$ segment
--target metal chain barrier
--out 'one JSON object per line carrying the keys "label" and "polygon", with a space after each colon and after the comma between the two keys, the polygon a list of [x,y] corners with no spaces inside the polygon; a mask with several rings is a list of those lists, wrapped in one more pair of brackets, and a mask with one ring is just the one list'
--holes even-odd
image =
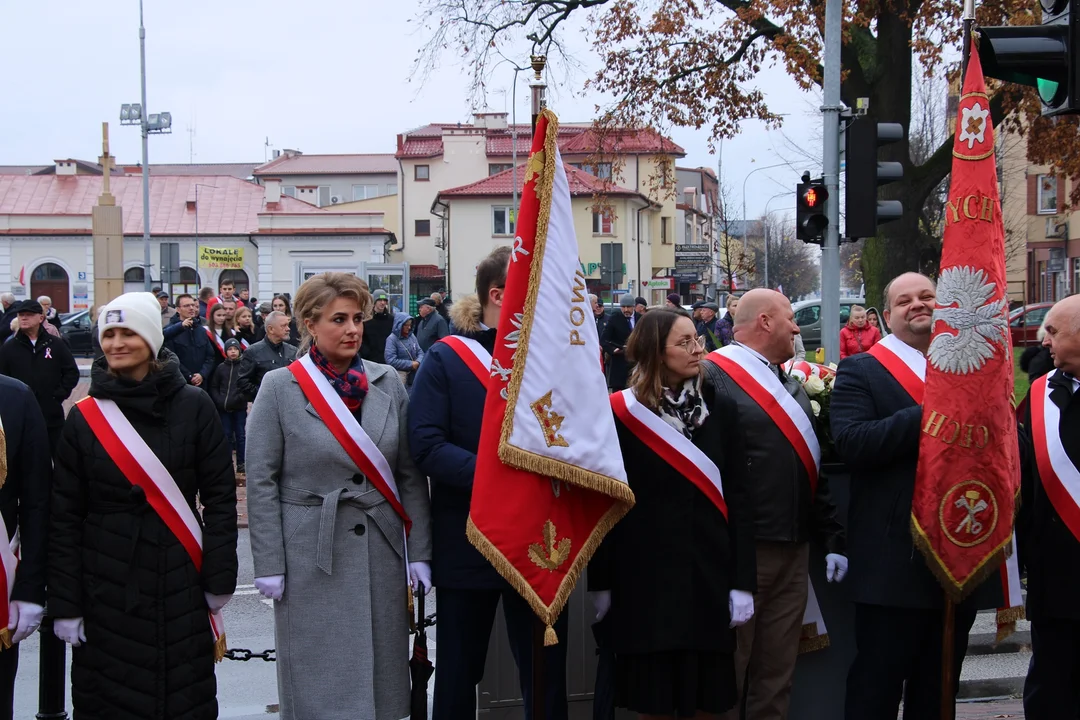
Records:
{"label": "metal chain barrier", "polygon": [[276,649],[267,649],[260,653],[254,652],[248,649],[238,648],[229,648],[224,655],[224,659],[247,662],[254,659],[260,659],[266,662],[277,662]]}

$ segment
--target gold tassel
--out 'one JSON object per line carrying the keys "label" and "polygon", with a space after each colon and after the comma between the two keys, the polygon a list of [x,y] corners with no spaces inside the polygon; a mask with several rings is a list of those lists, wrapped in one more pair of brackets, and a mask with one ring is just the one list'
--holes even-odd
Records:
{"label": "gold tassel", "polygon": [[7,454],[6,437],[2,425],[0,425],[0,487],[1,489],[6,481],[8,471]]}
{"label": "gold tassel", "polygon": [[558,638],[556,633],[552,626],[547,624],[544,635],[544,646],[546,647],[558,644]]}
{"label": "gold tassel", "polygon": [[225,634],[223,634],[216,639],[214,647],[214,659],[215,663],[219,663],[224,659],[227,648],[227,643]]}
{"label": "gold tassel", "polygon": [[826,648],[830,646],[830,642],[828,634],[813,637],[800,639],[798,653],[803,654]]}
{"label": "gold tassel", "polygon": [[1016,631],[1016,623],[1026,617],[1025,607],[1022,605],[1016,607],[999,609],[996,616],[997,630],[994,645],[1000,643]]}
{"label": "gold tassel", "polygon": [[417,631],[415,615],[414,596],[411,586],[407,582],[407,605],[409,617],[410,634],[415,634]]}
{"label": "gold tassel", "polygon": [[13,646],[12,639],[12,631],[5,627],[0,630],[0,651],[11,648]]}

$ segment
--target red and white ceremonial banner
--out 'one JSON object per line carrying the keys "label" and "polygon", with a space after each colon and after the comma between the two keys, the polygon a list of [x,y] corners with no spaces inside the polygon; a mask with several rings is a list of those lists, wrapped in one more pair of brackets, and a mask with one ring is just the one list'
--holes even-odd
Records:
{"label": "red and white ceremonial banner", "polygon": [[538,117],[528,164],[487,391],[467,532],[470,540],[527,602],[546,625],[545,645],[557,642],[553,627],[579,576],[607,532],[629,511],[635,501],[626,479],[613,417],[609,411],[606,381],[597,362],[599,342],[580,265],[568,183],[557,145],[558,120],[548,109]]}
{"label": "red and white ceremonial banner", "polygon": [[[143,490],[148,503],[187,551],[197,571],[202,571],[202,530],[194,512],[169,472],[112,400],[87,397],[77,403],[81,413],[95,436],[111,459],[129,482]],[[222,661],[226,649],[225,626],[220,610],[208,614],[215,645],[215,661]]]}
{"label": "red and white ceremonial banner", "polygon": [[918,466],[911,513],[913,538],[948,595],[957,601],[964,598],[1011,555],[1014,519],[1019,483],[1017,432],[1012,410],[1013,366],[1008,319],[1003,225],[996,172],[993,127],[981,64],[973,45],[961,96],[954,139],[952,175],[947,203],[942,259],[927,362]]}

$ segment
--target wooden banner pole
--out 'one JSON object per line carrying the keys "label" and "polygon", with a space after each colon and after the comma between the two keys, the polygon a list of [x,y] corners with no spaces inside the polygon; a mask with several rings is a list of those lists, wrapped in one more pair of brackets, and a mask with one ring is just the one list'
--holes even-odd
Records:
{"label": "wooden banner pole", "polygon": [[942,651],[941,720],[954,720],[955,708],[955,697],[953,688],[955,681],[954,661],[955,645],[955,603],[946,592],[944,602],[943,618]]}

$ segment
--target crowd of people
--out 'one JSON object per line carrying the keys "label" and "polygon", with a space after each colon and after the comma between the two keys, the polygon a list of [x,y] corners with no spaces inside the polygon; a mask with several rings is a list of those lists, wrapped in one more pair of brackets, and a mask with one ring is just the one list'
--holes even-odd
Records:
{"label": "crowd of people", "polygon": [[[567,719],[566,642],[544,648],[544,688],[533,688],[533,615],[528,605],[466,538],[487,378],[473,369],[491,356],[502,311],[510,249],[500,247],[477,265],[475,296],[421,301],[416,318],[394,310],[387,295],[348,273],[323,273],[262,306],[227,284],[200,296],[126,293],[98,310],[94,327],[102,350],[91,370],[89,398],[62,412],[79,373],[63,343],[41,328],[49,315],[41,302],[19,305],[16,336],[0,350],[0,468],[0,554],[18,534],[22,559],[5,577],[10,600],[0,654],[0,716],[11,706],[19,642],[38,628],[47,598],[56,635],[74,647],[71,679],[76,718],[214,718],[217,714],[214,662],[225,646],[222,609],[234,593],[237,572],[236,473],[246,473],[254,585],[274,606],[281,718],[403,718],[409,715],[408,594],[438,589],[439,621],[433,712],[435,720],[473,717],[495,614],[500,600],[529,718],[533,692],[543,692],[549,720]],[[824,546],[826,580],[844,583],[853,605],[857,655],[846,679],[847,720],[895,720],[901,703],[907,720],[940,716],[942,592],[908,531],[923,409],[897,366],[923,377],[936,292],[929,277],[907,272],[886,286],[881,314],[855,307],[841,337],[848,354],[837,369],[831,399],[831,431],[837,454],[851,473],[851,511],[842,523],[821,466],[816,414],[802,383],[784,369],[798,353],[799,328],[787,297],[764,288],[686,311],[674,294],[661,309],[624,295],[616,315],[592,301],[621,453],[637,503],[598,548],[586,575],[602,650],[613,665],[601,679],[615,704],[647,718],[787,718],[809,584],[810,543]],[[1077,510],[1048,489],[1048,473],[1075,474],[1080,457],[1076,395],[1080,365],[1080,299],[1071,296],[1047,314],[1043,343],[1052,365],[1031,391],[1046,395],[1020,416],[1023,503],[1016,529],[1028,580],[1034,654],[1024,696],[1029,719],[1073,718],[1080,709],[1080,614],[1074,601],[1080,570]],[[1004,604],[996,575],[956,606],[955,687],[977,610]],[[553,628],[566,638],[566,611]],[[1048,405],[1047,423],[1031,420]]]}

